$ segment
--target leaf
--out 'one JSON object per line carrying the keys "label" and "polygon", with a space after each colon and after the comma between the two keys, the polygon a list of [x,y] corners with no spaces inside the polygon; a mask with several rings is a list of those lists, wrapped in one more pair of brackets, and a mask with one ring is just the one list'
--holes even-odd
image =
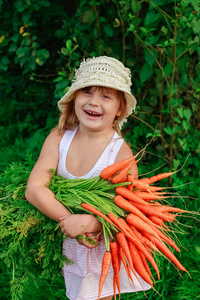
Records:
{"label": "leaf", "polygon": [[177,111],[180,117],[183,118],[183,108],[181,107],[176,109],[178,110]]}
{"label": "leaf", "polygon": [[186,130],[184,131],[188,131],[188,130],[190,126],[189,122],[185,120],[183,120],[182,124],[184,129]]}
{"label": "leaf", "polygon": [[61,49],[61,53],[64,55],[69,55],[69,52],[66,48],[62,47]]}
{"label": "leaf", "polygon": [[164,128],[164,130],[168,135],[172,135],[172,131],[171,127],[167,126],[168,127]]}
{"label": "leaf", "polygon": [[178,159],[173,159],[173,166],[175,170],[177,170],[180,164],[180,160]]}
{"label": "leaf", "polygon": [[157,137],[161,137],[161,134],[160,129],[159,131],[158,129],[154,131],[154,135]]}
{"label": "leaf", "polygon": [[200,255],[200,247],[199,246],[195,246],[195,248],[198,254]]}
{"label": "leaf", "polygon": [[140,72],[140,78],[142,82],[145,82],[146,81],[151,77],[153,73],[153,69],[151,68],[146,64],[144,64],[141,71]]}
{"label": "leaf", "polygon": [[79,53],[73,52],[71,56],[71,59],[74,60],[79,60],[80,58],[80,57]]}
{"label": "leaf", "polygon": [[52,81],[54,82],[59,82],[63,80],[63,77],[61,76],[59,76]]}
{"label": "leaf", "polygon": [[151,137],[154,135],[152,133],[148,133],[146,136],[146,138]]}
{"label": "leaf", "polygon": [[141,8],[141,3],[136,0],[131,0],[131,8],[134,13],[139,12]]}
{"label": "leaf", "polygon": [[181,124],[181,122],[176,116],[174,119],[175,123],[176,122],[180,124]]}
{"label": "leaf", "polygon": [[172,128],[172,133],[175,134],[180,130],[180,126],[176,125]]}
{"label": "leaf", "polygon": [[164,67],[164,72],[166,76],[170,75],[172,72],[172,65],[173,64],[169,63]]}
{"label": "leaf", "polygon": [[66,48],[70,53],[72,46],[72,41],[71,40],[67,40],[66,44]]}
{"label": "leaf", "polygon": [[153,55],[148,51],[149,50],[145,48],[144,54],[145,58],[145,60],[150,67],[152,67],[153,63],[154,65],[155,60],[157,57],[157,52],[153,53],[155,55]]}
{"label": "leaf", "polygon": [[189,109],[184,109],[184,115],[188,122],[190,120],[191,116],[191,110]]}
{"label": "leaf", "polygon": [[114,36],[114,32],[112,28],[105,25],[104,24],[104,28],[105,34],[109,37],[113,37]]}

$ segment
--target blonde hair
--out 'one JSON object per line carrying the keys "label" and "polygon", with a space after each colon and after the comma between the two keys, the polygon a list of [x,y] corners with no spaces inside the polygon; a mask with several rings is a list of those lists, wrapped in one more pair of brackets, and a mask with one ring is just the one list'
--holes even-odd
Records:
{"label": "blonde hair", "polygon": [[[75,91],[72,100],[62,104],[65,106],[65,107],[60,116],[57,128],[60,133],[64,130],[71,130],[76,126],[78,126],[79,122],[75,112],[75,100],[77,93],[81,90],[87,90],[91,88],[92,87],[88,87]],[[121,111],[121,115],[120,116],[116,116],[114,121],[113,124],[113,129],[121,136],[121,132],[119,124],[124,118],[127,114],[127,108],[125,96],[124,97],[124,92],[117,90],[117,96],[120,102],[120,105],[119,110]],[[96,88],[100,89],[104,89],[106,87],[97,86]]]}

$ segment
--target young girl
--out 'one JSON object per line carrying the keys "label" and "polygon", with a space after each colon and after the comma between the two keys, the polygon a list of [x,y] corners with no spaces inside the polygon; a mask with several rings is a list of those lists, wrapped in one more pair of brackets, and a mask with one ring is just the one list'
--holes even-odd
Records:
{"label": "young girl", "polygon": [[[66,237],[63,243],[63,254],[74,262],[69,265],[64,264],[64,273],[67,297],[71,300],[94,300],[98,298],[98,288],[101,271],[102,258],[106,250],[103,238],[94,238],[97,245],[91,245],[84,239],[77,239],[77,235],[90,236],[96,236],[102,229],[101,223],[93,216],[88,214],[77,214],[73,215],[56,199],[54,194],[46,187],[52,176],[50,169],[57,169],[57,174],[69,179],[82,178],[90,178],[100,175],[101,170],[113,163],[132,156],[132,152],[121,136],[120,131],[120,125],[132,112],[136,105],[136,101],[130,90],[131,84],[130,70],[124,67],[122,63],[113,58],[103,56],[83,61],[76,73],[75,80],[69,90],[58,103],[61,114],[57,128],[51,132],[45,141],[38,160],[31,172],[26,191],[26,199],[47,216],[60,223],[61,230]],[[132,273],[135,283],[134,287],[128,280],[125,269],[121,265],[120,276],[121,293],[131,292],[150,289],[149,285],[139,277],[142,285],[138,281]],[[111,300],[113,293],[113,270],[111,266],[100,297],[105,300]],[[137,177],[137,166],[132,169],[133,175]]]}

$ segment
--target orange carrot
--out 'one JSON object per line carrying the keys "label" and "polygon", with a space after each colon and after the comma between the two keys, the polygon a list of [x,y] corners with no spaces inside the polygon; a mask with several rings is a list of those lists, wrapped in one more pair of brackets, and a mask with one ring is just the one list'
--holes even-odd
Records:
{"label": "orange carrot", "polygon": [[119,162],[115,163],[111,165],[110,165],[102,170],[100,174],[100,177],[104,179],[108,179],[110,178],[116,173],[125,167],[135,159],[135,156],[132,156],[132,157],[125,159]]}
{"label": "orange carrot", "polygon": [[81,206],[85,209],[101,217],[111,224],[114,225],[109,218],[108,218],[102,213],[98,210],[89,204],[85,203],[82,203]]}
{"label": "orange carrot", "polygon": [[132,257],[133,265],[138,274],[148,283],[152,286],[153,286],[153,283],[148,272],[146,270],[143,263],[138,251],[136,247],[129,241],[129,246],[130,252]]}
{"label": "orange carrot", "polygon": [[106,251],[103,258],[102,263],[102,267],[100,279],[99,283],[99,287],[98,300],[100,300],[101,293],[103,288],[103,285],[107,276],[111,263],[112,260],[110,251]]}
{"label": "orange carrot", "polygon": [[175,243],[175,242],[168,237],[161,231],[156,227],[154,225],[150,224],[150,225],[154,231],[158,234],[161,239],[162,239],[171,246],[179,252],[180,252],[180,250]]}
{"label": "orange carrot", "polygon": [[128,172],[140,159],[136,160],[135,162],[135,160],[133,161],[128,165],[121,170],[118,174],[111,178],[111,182],[114,183],[119,183],[124,177],[125,176],[126,176]]}
{"label": "orange carrot", "polygon": [[113,275],[113,289],[114,299],[116,300],[116,281],[115,272]]}
{"label": "orange carrot", "polygon": [[177,172],[169,172],[167,173],[162,173],[152,177],[148,178],[144,178],[139,180],[144,183],[151,185],[149,184],[151,184],[155,182],[168,177],[174,174],[175,173]]}
{"label": "orange carrot", "polygon": [[170,212],[175,212],[179,213],[177,212],[183,213],[187,213],[187,211],[185,210],[183,210],[179,208],[173,207],[162,205],[163,206],[159,205],[161,206],[156,207],[156,209],[163,213]]}
{"label": "orange carrot", "polygon": [[[122,262],[125,268],[128,278],[130,278],[133,283],[133,280],[131,274],[130,274],[129,274],[127,262],[126,262],[123,251],[120,245],[119,250],[119,255]],[[128,276],[130,275],[131,277]]]}
{"label": "orange carrot", "polygon": [[147,205],[149,204],[147,203],[142,199],[134,194],[134,192],[132,192],[125,187],[117,187],[115,190],[117,194],[121,195],[122,196],[127,199],[140,204]]}
{"label": "orange carrot", "polygon": [[133,213],[134,214],[141,218],[142,220],[147,222],[148,223],[149,223],[149,219],[138,209],[130,202],[122,197],[121,195],[117,195],[114,199],[115,204],[124,210],[126,210]]}
{"label": "orange carrot", "polygon": [[112,264],[114,272],[114,279],[116,282],[119,293],[119,299],[121,294],[120,289],[120,282],[119,271],[120,267],[119,262],[119,247],[117,242],[115,241],[111,242],[110,243],[110,250],[112,258]]}
{"label": "orange carrot", "polygon": [[154,216],[158,216],[160,218],[164,221],[166,221],[173,222],[175,218],[175,216],[169,213],[162,213],[156,210],[155,207],[148,205],[142,205],[135,202],[134,201],[134,205],[141,211],[149,216],[154,215]]}
{"label": "orange carrot", "polygon": [[128,225],[125,221],[125,220],[121,218],[117,218],[113,213],[109,213],[108,216],[113,223],[127,236],[129,236],[133,238],[134,238],[132,233]]}
{"label": "orange carrot", "polygon": [[148,219],[149,219],[155,224],[163,227],[168,228],[164,222],[163,220],[156,216],[151,215],[151,216],[148,217]]}
{"label": "orange carrot", "polygon": [[153,278],[152,274],[147,261],[144,255],[140,250],[139,253],[143,263],[146,270],[149,274],[151,278]]}
{"label": "orange carrot", "polygon": [[146,201],[157,200],[162,199],[163,197],[154,193],[155,194],[151,194],[147,192],[138,191],[134,191],[134,194],[139,197]]}
{"label": "orange carrot", "polygon": [[134,180],[132,183],[133,187],[139,190],[146,191],[148,191],[149,188],[149,184],[147,184],[143,182],[142,182],[139,180]]}
{"label": "orange carrot", "polygon": [[[128,174],[127,177],[127,182],[132,182],[134,179],[134,175],[132,174]],[[131,191],[133,190],[133,185],[131,184],[126,187]]]}
{"label": "orange carrot", "polygon": [[151,242],[138,231],[134,226],[130,225],[130,228],[135,236],[146,246],[150,249],[152,249],[157,252],[159,252],[159,251],[152,242]]}
{"label": "orange carrot", "polygon": [[190,277],[190,274],[189,273],[178,260],[175,256],[167,247],[164,243],[156,238],[151,236],[148,234],[144,232],[143,234],[153,242],[157,247],[158,248],[162,251],[164,255],[170,259],[180,270],[187,272]]}
{"label": "orange carrot", "polygon": [[129,237],[126,238],[131,241],[137,248],[139,250],[145,255],[146,259],[150,262],[157,274],[158,278],[159,279],[160,279],[160,275],[159,272],[158,267],[151,253],[140,241],[135,239],[132,239]]}
{"label": "orange carrot", "polygon": [[125,255],[131,269],[133,273],[136,277],[137,278],[138,278],[136,273],[134,269],[131,255],[128,244],[127,240],[125,236],[122,232],[118,232],[116,236],[117,240]]}
{"label": "orange carrot", "polygon": [[131,213],[126,217],[127,224],[128,223],[132,225],[137,229],[139,230],[143,230],[150,234],[151,235],[152,235],[158,238],[159,240],[159,236],[158,235],[150,226],[137,216]]}
{"label": "orange carrot", "polygon": [[150,178],[149,179],[149,184],[151,184],[155,182],[168,177],[174,174],[176,172],[169,172],[167,173],[162,173],[157,175]]}

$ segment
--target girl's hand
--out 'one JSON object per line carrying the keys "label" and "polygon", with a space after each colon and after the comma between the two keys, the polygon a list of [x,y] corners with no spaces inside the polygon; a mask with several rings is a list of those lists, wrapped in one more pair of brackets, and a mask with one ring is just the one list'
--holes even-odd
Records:
{"label": "girl's hand", "polygon": [[[101,240],[100,235],[99,233],[93,234],[95,233],[84,233],[82,236],[84,237],[80,239],[78,238],[76,238],[78,243],[81,245],[83,245],[90,249],[97,247],[102,239]],[[91,237],[94,242],[95,243],[92,243],[86,240],[87,237]]]}
{"label": "girl's hand", "polygon": [[85,233],[98,232],[99,232],[103,229],[101,224],[95,217],[88,214],[74,214],[76,215],[64,216],[60,218],[60,224],[61,230],[65,236],[72,238],[76,238],[79,235],[81,235]]}

